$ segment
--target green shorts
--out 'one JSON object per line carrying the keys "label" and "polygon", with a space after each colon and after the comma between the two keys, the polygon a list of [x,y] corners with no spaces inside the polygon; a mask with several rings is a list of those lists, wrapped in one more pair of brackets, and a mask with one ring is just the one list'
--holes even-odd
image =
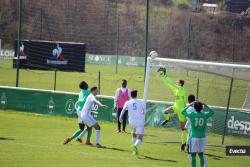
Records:
{"label": "green shorts", "polygon": [[185,107],[179,107],[175,105],[171,107],[174,112],[174,114],[176,114],[180,122],[185,122],[186,119],[184,115],[182,115],[182,112],[181,114],[183,108]]}

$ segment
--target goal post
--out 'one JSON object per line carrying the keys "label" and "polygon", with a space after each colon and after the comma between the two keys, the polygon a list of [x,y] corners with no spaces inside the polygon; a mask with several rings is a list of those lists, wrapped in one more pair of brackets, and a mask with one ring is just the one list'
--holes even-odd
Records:
{"label": "goal post", "polygon": [[[212,127],[219,131],[223,140],[215,142],[211,140],[212,145],[216,144],[217,145],[224,144],[224,136],[232,133],[227,133],[229,129],[227,124],[231,119],[233,114],[240,111],[245,113],[250,111],[250,65],[213,62],[199,61],[178,59],[158,58],[153,59],[149,56],[147,62],[144,86],[144,91],[143,98],[145,102],[151,102],[147,100],[159,100],[155,97],[161,96],[161,101],[173,101],[173,95],[163,83],[160,74],[157,72],[159,68],[166,68],[166,74],[171,79],[185,79],[185,84],[186,94],[196,94],[202,102],[206,103],[210,106],[219,106],[214,109],[219,111],[218,112],[215,117],[221,117],[218,124],[218,118],[212,118],[210,122],[213,121],[213,126]],[[158,115],[155,113],[158,117],[163,117],[163,114],[157,110]],[[209,131],[214,133],[214,129],[210,130]],[[150,108],[153,112],[155,109]]]}
{"label": "goal post", "polygon": [[146,66],[146,71],[144,85],[143,99],[145,103],[147,102],[148,98],[148,88],[149,84],[150,74],[151,63],[152,59],[150,58],[148,58]]}
{"label": "goal post", "polygon": [[[149,57],[147,62],[145,78],[144,87],[144,93],[143,98],[145,102],[148,100],[148,91],[149,86],[150,74],[153,68],[157,69],[161,67],[170,68],[182,69],[188,71],[195,71],[193,72],[212,74],[219,76],[236,79],[245,81],[250,82],[250,65],[238,64],[224,63],[212,62],[200,61],[188,60],[180,59],[158,58],[153,59]],[[245,104],[247,103],[246,99],[249,99],[249,89],[248,89],[245,100]],[[248,86],[249,88],[249,83]]]}

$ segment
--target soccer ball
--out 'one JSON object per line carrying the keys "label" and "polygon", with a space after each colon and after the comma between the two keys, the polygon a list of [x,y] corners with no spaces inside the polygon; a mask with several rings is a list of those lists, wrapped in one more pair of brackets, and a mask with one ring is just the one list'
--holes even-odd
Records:
{"label": "soccer ball", "polygon": [[150,54],[149,54],[152,59],[156,59],[154,58],[158,57],[158,53],[155,51],[151,51]]}

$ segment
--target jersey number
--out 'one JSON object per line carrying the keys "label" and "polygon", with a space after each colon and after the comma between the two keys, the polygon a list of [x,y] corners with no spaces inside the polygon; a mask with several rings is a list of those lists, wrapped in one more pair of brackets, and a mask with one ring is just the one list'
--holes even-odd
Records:
{"label": "jersey number", "polygon": [[204,119],[202,118],[195,118],[195,125],[196,127],[200,126],[200,127],[204,125]]}
{"label": "jersey number", "polygon": [[137,110],[137,104],[135,103],[133,103],[132,108],[133,110]]}

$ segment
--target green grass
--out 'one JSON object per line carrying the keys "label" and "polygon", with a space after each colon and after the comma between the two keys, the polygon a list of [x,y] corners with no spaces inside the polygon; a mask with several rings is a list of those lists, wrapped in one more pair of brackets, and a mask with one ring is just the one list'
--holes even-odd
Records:
{"label": "green grass", "polygon": [[[118,67],[118,74],[115,73],[115,66],[91,65],[86,65],[86,73],[72,72],[57,72],[57,79],[56,90],[62,91],[77,92],[79,91],[78,86],[79,82],[83,80],[87,81],[90,86],[98,85],[98,72],[101,71],[101,94],[113,96],[117,87],[119,87],[122,79],[128,79],[128,87],[132,89],[137,89],[139,92],[139,97],[142,97],[143,92],[144,74],[144,68],[140,67]],[[168,74],[173,80],[181,79],[185,79],[185,87],[187,94],[196,94],[197,82],[197,78],[199,75],[200,80],[199,99],[210,105],[219,106],[226,106],[227,103],[230,79],[223,77],[202,73],[179,71],[169,71]],[[44,89],[53,90],[54,84],[54,71],[25,70],[21,69],[20,72],[20,87]],[[173,96],[169,89],[164,85],[160,78],[153,75],[151,76],[149,87],[149,99],[165,101],[174,101]],[[0,60],[0,85],[11,86],[15,86],[16,70],[12,68],[10,60]],[[233,90],[231,103],[231,107],[235,107],[240,108],[244,101],[247,88],[247,82],[243,81],[235,80]]]}
{"label": "green grass", "polygon": [[[49,167],[76,166],[87,167],[91,166],[98,167],[115,167],[119,166],[144,167],[150,166],[151,167],[161,166],[180,167],[188,166],[187,154],[179,151],[179,142],[178,144],[179,134],[176,130],[168,129],[145,128],[145,134],[144,141],[139,150],[141,155],[138,158],[131,155],[130,145],[131,139],[130,134],[119,134],[115,133],[115,123],[100,122],[102,128],[101,133],[101,143],[108,148],[103,149],[82,145],[74,141],[66,145],[62,145],[62,141],[77,128],[76,119],[61,117],[54,117],[42,115],[38,115],[5,111],[0,111],[0,120],[1,124],[0,135],[0,166],[5,167]],[[250,159],[250,157],[233,157],[225,156],[225,148],[220,147],[208,146],[206,149],[206,157],[208,165],[212,167],[224,166],[231,167],[247,167]],[[243,145],[250,142],[246,139],[226,137],[226,141],[230,139],[231,144]],[[216,140],[219,136],[209,136],[208,141]],[[91,141],[94,141],[94,134]]]}

